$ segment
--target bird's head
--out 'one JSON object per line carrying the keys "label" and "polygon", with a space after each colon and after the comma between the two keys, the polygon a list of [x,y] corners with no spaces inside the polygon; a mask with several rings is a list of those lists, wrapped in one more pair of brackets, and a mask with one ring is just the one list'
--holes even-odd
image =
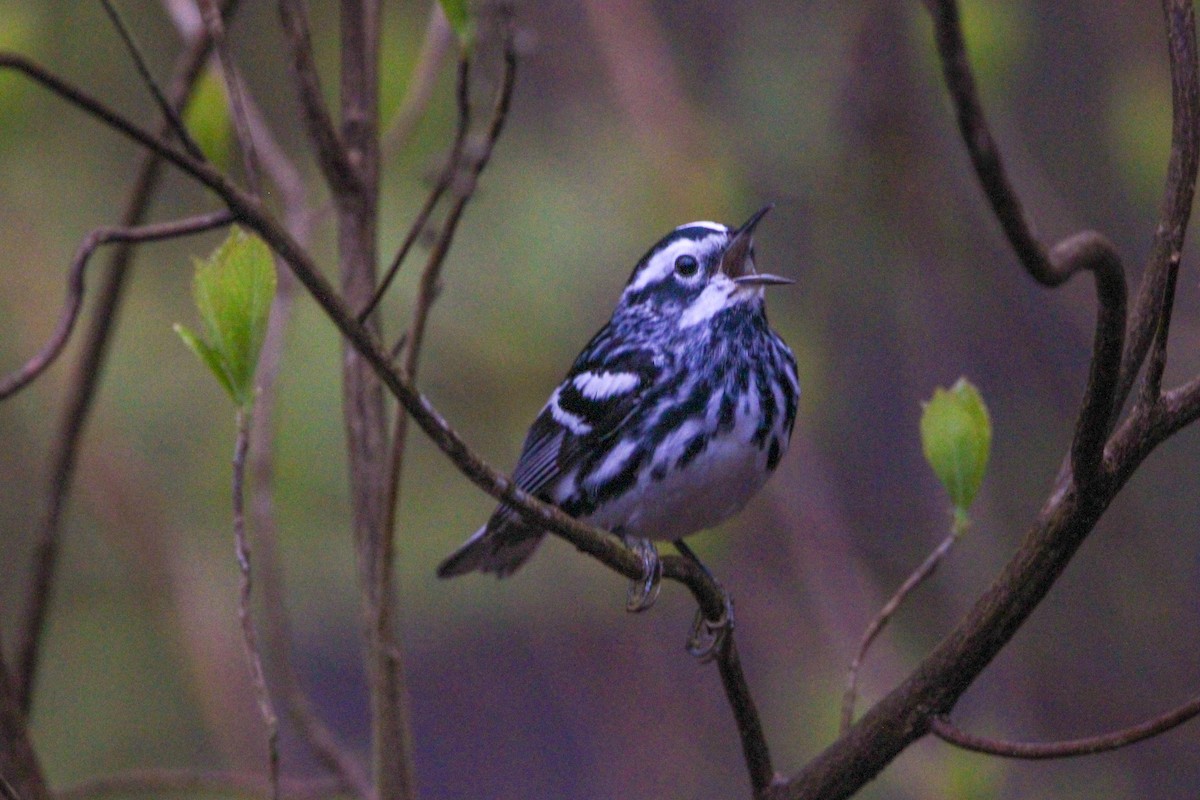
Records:
{"label": "bird's head", "polygon": [[762,286],[792,283],[790,279],[756,272],[754,261],[753,231],[770,208],[768,204],[738,228],[705,221],[688,223],[677,228],[657,243],[636,265],[621,298],[620,308],[677,320],[678,327],[684,328],[708,320],[725,309],[744,303],[751,303],[761,309]]}

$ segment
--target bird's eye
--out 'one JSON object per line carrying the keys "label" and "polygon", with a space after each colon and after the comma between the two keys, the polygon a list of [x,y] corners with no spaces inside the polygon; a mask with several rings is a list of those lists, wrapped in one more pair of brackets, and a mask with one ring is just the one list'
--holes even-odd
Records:
{"label": "bird's eye", "polygon": [[699,268],[699,264],[696,258],[691,255],[681,255],[675,259],[674,266],[676,273],[685,278],[691,277],[696,274]]}

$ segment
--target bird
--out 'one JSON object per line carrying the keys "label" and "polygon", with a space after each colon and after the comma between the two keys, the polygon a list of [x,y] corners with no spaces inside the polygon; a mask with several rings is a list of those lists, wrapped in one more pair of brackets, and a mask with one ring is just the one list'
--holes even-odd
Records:
{"label": "bird", "polygon": [[[660,240],[637,262],[608,321],[586,345],[531,425],[511,478],[518,487],[574,517],[618,535],[642,560],[643,576],[631,584],[626,606],[631,612],[648,609],[657,598],[661,568],[654,541],[668,541],[712,579],[710,571],[683,540],[687,535],[715,526],[740,511],[776,469],[788,448],[800,392],[795,355],[767,322],[764,288],[794,281],[756,270],[753,234],[772,206],[766,205],[737,228],[706,220],[680,225]],[[438,566],[441,579],[477,571],[508,577],[527,561],[548,532],[502,501],[485,524]],[[728,594],[722,619],[708,622],[699,612],[687,648],[702,658],[711,657],[734,622]]]}

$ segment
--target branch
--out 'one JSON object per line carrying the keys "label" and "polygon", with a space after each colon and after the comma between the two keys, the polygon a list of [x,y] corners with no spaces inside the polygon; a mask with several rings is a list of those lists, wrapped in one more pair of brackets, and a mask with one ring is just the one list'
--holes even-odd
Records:
{"label": "branch", "polygon": [[1138,296],[1131,315],[1130,333],[1118,386],[1118,402],[1122,405],[1129,394],[1152,343],[1156,342],[1143,389],[1143,401],[1157,399],[1165,366],[1165,350],[1176,278],[1193,202],[1200,158],[1200,94],[1194,5],[1186,0],[1162,0],[1167,30],[1172,100],[1172,140],[1160,213]]}
{"label": "branch", "polygon": [[111,0],[102,0],[102,5],[120,36],[130,56],[139,75],[145,83],[171,131],[179,140],[191,156],[199,160],[205,160],[203,152],[188,131],[175,107],[166,97],[151,74],[141,51]]}
{"label": "branch", "polygon": [[228,210],[223,210],[175,221],[131,227],[108,227],[95,229],[84,237],[71,264],[68,274],[67,294],[54,331],[39,351],[16,370],[0,378],[0,400],[6,399],[27,386],[48,368],[61,353],[73,330],[82,304],[84,289],[84,273],[90,257],[98,247],[112,242],[133,243],[157,241],[205,232],[229,224],[234,217]]}
{"label": "branch", "polygon": [[291,66],[299,96],[305,126],[315,150],[319,167],[334,193],[339,195],[360,191],[356,173],[348,159],[346,151],[324,99],[319,76],[314,65],[311,35],[307,13],[302,0],[279,0],[278,9],[291,57]]}
{"label": "branch", "polygon": [[243,162],[247,185],[254,196],[261,196],[260,173],[256,148],[247,117],[240,76],[228,47],[225,35],[225,25],[216,0],[198,0],[202,18],[209,37],[213,43],[214,51],[224,79],[236,136]]}
{"label": "branch", "polygon": [[457,85],[458,115],[455,138],[445,165],[434,186],[410,227],[400,247],[391,262],[373,296],[358,316],[360,322],[365,321],[375,309],[397,274],[404,260],[428,223],[434,209],[448,188],[461,166],[464,145],[470,122],[469,86],[470,74],[470,59],[465,55],[459,62]]}
{"label": "branch", "polygon": [[[485,138],[471,168],[471,173],[451,210],[422,272],[410,326],[403,338],[403,357],[402,368],[411,380],[415,380],[428,317],[437,295],[442,267],[466,204],[477,188],[479,175],[486,166],[501,132],[510,107],[515,80],[516,62],[510,18],[504,20],[504,49],[502,78]],[[370,304],[360,315],[360,321],[366,318],[382,296],[417,236],[427,223],[429,215],[444,191],[454,183],[463,157],[465,142],[470,123],[469,87],[470,81],[470,60],[465,55],[460,62],[458,78],[458,124],[451,156],[434,190],[411,227],[408,235]],[[392,447],[389,469],[387,530],[389,537],[394,537],[407,433],[407,414],[398,413],[393,424]]]}
{"label": "branch", "polygon": [[1053,759],[1096,754],[1118,749],[1162,734],[1200,715],[1200,695],[1146,722],[1106,734],[1065,741],[1045,743],[1011,742],[972,735],[959,729],[944,716],[935,717],[931,722],[931,731],[942,740],[961,748],[981,753],[1017,759]]}
{"label": "branch", "polygon": [[[21,627],[18,631],[21,698],[22,708],[29,712],[44,620],[52,597],[62,514],[70,488],[79,444],[102,371],[108,344],[117,316],[133,251],[133,243],[120,243],[113,250],[104,274],[89,329],[72,379],[51,458],[51,468],[45,511],[40,521],[34,545],[34,573],[30,581]],[[133,227],[144,218],[161,175],[162,159],[150,150],[144,152],[121,218],[122,226]],[[202,35],[189,38],[189,44],[176,61],[171,91],[174,109],[182,109],[197,82],[210,50],[210,39]],[[236,0],[225,0],[223,4],[226,16],[231,16],[237,6]],[[164,122],[159,135],[164,139],[172,131],[171,124]]]}

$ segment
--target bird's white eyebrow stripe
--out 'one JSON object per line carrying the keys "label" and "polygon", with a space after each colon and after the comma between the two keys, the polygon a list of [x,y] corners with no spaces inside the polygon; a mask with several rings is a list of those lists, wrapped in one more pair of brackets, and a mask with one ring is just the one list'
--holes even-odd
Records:
{"label": "bird's white eyebrow stripe", "polygon": [[590,400],[603,400],[632,391],[640,383],[640,376],[634,373],[626,372],[598,371],[589,371],[577,375],[573,380],[573,384],[583,397]]}
{"label": "bird's white eyebrow stripe", "polygon": [[691,253],[700,257],[723,244],[726,238],[722,229],[700,239],[680,238],[671,241],[665,246],[651,254],[641,270],[627,287],[626,292],[637,291],[646,286],[666,279],[673,271],[675,258],[684,253]]}

